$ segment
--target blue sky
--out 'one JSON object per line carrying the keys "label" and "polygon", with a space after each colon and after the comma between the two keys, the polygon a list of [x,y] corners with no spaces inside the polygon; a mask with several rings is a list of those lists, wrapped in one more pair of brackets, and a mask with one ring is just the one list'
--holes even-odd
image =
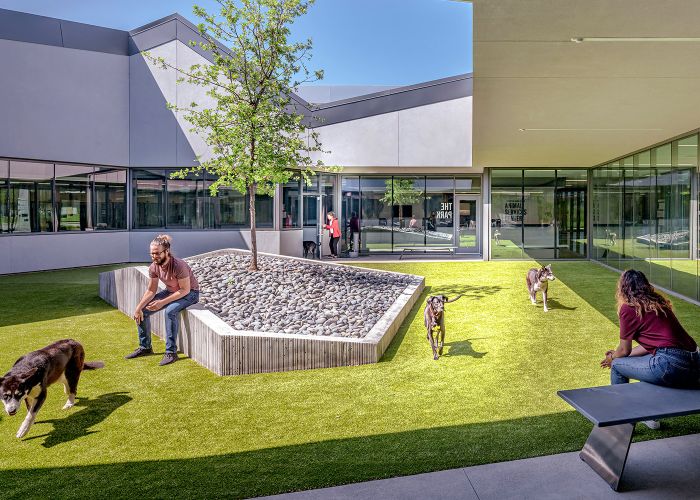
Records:
{"label": "blue sky", "polygon": [[[322,84],[373,85],[406,85],[472,71],[472,4],[445,0],[317,0],[306,16],[298,20],[293,27],[293,37],[313,38],[314,46],[311,68],[322,68],[326,74]],[[0,0],[0,8],[4,8],[119,29],[130,30],[177,11],[196,24],[197,20],[192,13],[192,0]],[[216,11],[218,4],[213,0],[197,0],[197,4]]]}

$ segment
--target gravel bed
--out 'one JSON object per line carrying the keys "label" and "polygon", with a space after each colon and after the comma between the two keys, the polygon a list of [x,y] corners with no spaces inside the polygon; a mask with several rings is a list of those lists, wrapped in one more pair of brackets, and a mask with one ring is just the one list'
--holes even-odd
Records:
{"label": "gravel bed", "polygon": [[251,255],[232,253],[187,260],[200,284],[200,302],[236,330],[363,338],[405,289],[416,280],[414,276],[384,273],[354,267],[326,265],[320,262],[280,258],[258,255],[259,272],[247,272]]}

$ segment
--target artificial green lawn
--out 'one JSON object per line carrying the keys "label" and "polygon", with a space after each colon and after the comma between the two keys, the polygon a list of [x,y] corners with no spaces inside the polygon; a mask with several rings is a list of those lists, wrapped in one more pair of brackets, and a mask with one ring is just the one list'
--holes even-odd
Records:
{"label": "artificial green lawn", "polygon": [[[608,384],[608,371],[598,367],[604,351],[617,345],[614,291],[617,274],[589,262],[553,263],[558,280],[550,285],[550,313],[528,303],[524,274],[535,262],[413,263],[368,264],[364,266],[426,275],[426,293],[465,294],[447,308],[446,355],[433,362],[422,323],[423,299],[416,305],[380,363],[356,367],[230,377],[219,377],[187,359],[166,367],[158,367],[159,355],[127,361],[122,357],[137,345],[134,322],[97,298],[96,268],[0,277],[0,369],[3,374],[20,355],[61,338],[72,337],[83,343],[89,360],[105,360],[105,369],[83,373],[75,409],[61,411],[65,398],[61,386],[53,386],[35,424],[23,441],[14,437],[24,415],[0,417],[0,481],[3,497],[243,497],[327,486],[581,449],[592,425],[556,396],[556,390]],[[700,416],[666,420],[661,431],[637,430],[635,440],[700,432]],[[700,317],[697,306],[673,300],[681,321],[698,340]],[[156,352],[163,352],[163,342],[155,341]]]}

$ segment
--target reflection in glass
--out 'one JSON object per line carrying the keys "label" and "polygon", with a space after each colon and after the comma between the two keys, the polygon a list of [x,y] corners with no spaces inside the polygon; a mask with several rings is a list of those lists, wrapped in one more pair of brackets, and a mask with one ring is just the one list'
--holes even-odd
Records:
{"label": "reflection in glass", "polygon": [[9,232],[9,161],[0,160],[0,233],[5,232]]}
{"label": "reflection in glass", "polygon": [[134,228],[160,228],[164,227],[164,207],[166,179],[166,174],[164,170],[157,170],[133,170],[134,212]]}
{"label": "reflection in glass", "polygon": [[97,167],[92,179],[94,183],[95,195],[95,230],[103,230],[126,229],[126,170],[118,169],[103,168]]}
{"label": "reflection in glass", "polygon": [[58,231],[81,231],[93,229],[92,214],[92,191],[90,182],[93,172],[93,167],[78,166],[57,164],[55,168],[56,184],[56,212],[58,216]]}
{"label": "reflection in glass", "polygon": [[523,208],[523,234],[524,250],[528,257],[536,259],[554,259],[555,226],[554,211],[554,195],[556,180],[554,170],[525,170],[524,177]]}
{"label": "reflection in glass", "polygon": [[282,185],[281,222],[282,229],[293,228],[298,228],[299,226],[301,187],[301,180],[297,179],[293,179]]}
{"label": "reflection in glass", "polygon": [[9,215],[8,230],[12,233],[39,232],[53,232],[54,226],[52,184],[54,175],[54,164],[11,161],[10,166]]}
{"label": "reflection in glass", "polygon": [[343,240],[346,246],[353,251],[359,249],[354,249],[352,236],[355,231],[359,229],[360,201],[359,180],[359,176],[343,176],[341,179],[341,190],[342,202],[341,215],[342,213],[341,227],[343,234]]}
{"label": "reflection in glass", "polygon": [[363,252],[392,251],[392,230],[391,177],[361,177],[360,182],[362,195],[361,212],[361,248]]}
{"label": "reflection in glass", "polygon": [[385,202],[392,202],[392,220],[393,244],[398,247],[425,246],[425,238],[423,222],[425,217],[424,206],[425,177],[394,177],[392,181],[387,181],[387,194],[391,185],[392,195],[385,197]]}
{"label": "reflection in glass", "polygon": [[193,228],[197,228],[197,187],[198,181],[195,179],[175,179],[169,178],[167,181],[167,194],[168,198],[166,227]]}
{"label": "reflection in glass", "polygon": [[248,225],[248,207],[247,196],[234,189],[227,187],[220,187],[217,192],[217,196],[212,198],[214,227],[219,228],[243,227]]}
{"label": "reflection in glass", "polygon": [[491,175],[492,192],[491,197],[491,237],[492,259],[518,259],[523,257],[522,249],[523,239],[523,170],[493,169]]}
{"label": "reflection in glass", "polygon": [[556,228],[557,233],[556,258],[579,258],[587,256],[586,201],[588,170],[557,170],[557,189],[555,194],[556,206],[556,217],[557,221]]}
{"label": "reflection in glass", "polygon": [[456,246],[454,236],[454,216],[455,212],[453,188],[455,181],[451,178],[433,178],[429,177],[426,179],[425,210],[425,215],[422,223],[422,227],[425,232],[425,241],[427,246]]}

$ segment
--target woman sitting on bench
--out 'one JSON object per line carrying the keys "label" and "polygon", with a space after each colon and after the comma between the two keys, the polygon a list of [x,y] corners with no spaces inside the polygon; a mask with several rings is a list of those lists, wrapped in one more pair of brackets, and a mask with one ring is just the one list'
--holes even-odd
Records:
{"label": "woman sitting on bench", "polygon": [[[601,366],[611,368],[611,384],[628,383],[630,378],[654,384],[672,387],[692,387],[700,385],[700,354],[696,343],[681,325],[673,312],[671,303],[656,291],[641,271],[627,270],[620,276],[616,294],[620,324],[620,343],[615,350],[607,351]],[[632,340],[639,344],[632,349]]]}

